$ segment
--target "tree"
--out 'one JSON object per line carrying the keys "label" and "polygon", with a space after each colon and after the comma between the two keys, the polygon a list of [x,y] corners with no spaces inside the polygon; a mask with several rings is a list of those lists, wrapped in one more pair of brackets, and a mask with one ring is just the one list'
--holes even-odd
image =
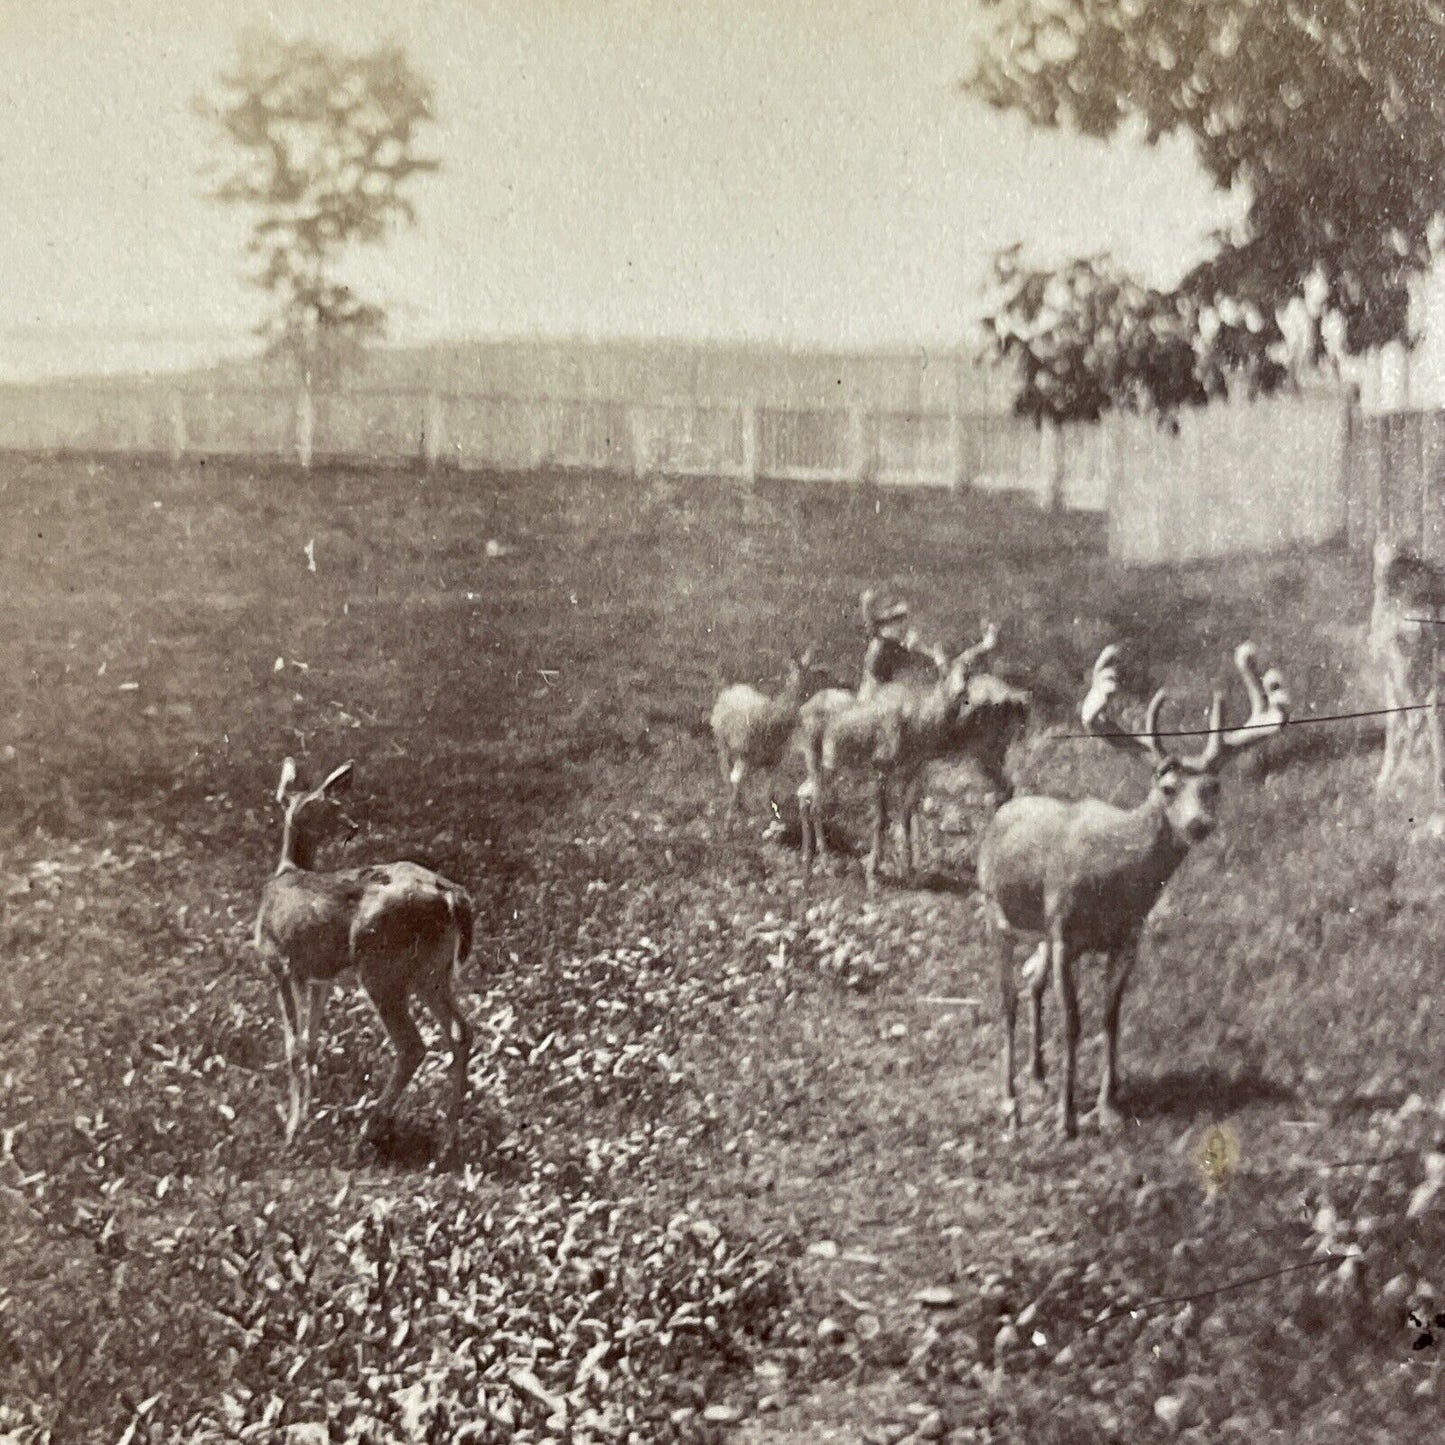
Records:
{"label": "tree", "polygon": [[[1028,284],[1006,289],[994,318],[1006,334],[1023,325],[1040,286],[1064,302],[1069,319],[1041,328],[1047,343],[1034,359],[1043,367],[1073,331],[1092,336],[1091,327],[1162,337],[1129,354],[1138,372],[1105,364],[1118,350],[1107,338],[1090,351],[1095,393],[1078,383],[1057,391],[1066,408],[1055,414],[1054,398],[1036,390],[1027,404],[1038,415],[1087,415],[1101,393],[1111,406],[1153,389],[1156,401],[1179,405],[1216,395],[1223,377],[1243,369],[1253,387],[1267,390],[1332,356],[1357,355],[1390,342],[1414,344],[1409,325],[1409,284],[1431,266],[1441,239],[1445,201],[1445,6],[1423,0],[983,0],[992,13],[975,70],[964,87],[998,109],[1020,112],[1035,124],[1107,139],[1136,126],[1150,144],[1171,133],[1187,135],[1206,175],[1221,189],[1241,188],[1248,205],[1239,228],[1213,236],[1213,254],[1166,292],[1151,292],[1112,270],[1079,261],[1052,274],[1021,267],[1017,256],[1001,258],[1005,279]],[[1149,368],[1182,360],[1184,339],[1195,355],[1197,386],[1172,375],[1155,387]],[[1303,344],[1289,357],[1283,322],[1304,314]],[[1066,410],[1076,397],[1086,398],[1079,413]]]}
{"label": "tree", "polygon": [[276,299],[275,311],[259,328],[273,352],[288,357],[308,398],[313,385],[330,383],[365,341],[383,332],[384,309],[357,296],[337,273],[349,247],[380,242],[397,223],[415,224],[415,210],[404,190],[416,176],[438,169],[438,160],[417,153],[417,130],[434,119],[431,88],[411,67],[402,49],[389,44],[368,52],[348,53],[307,40],[288,41],[268,30],[242,36],[235,66],[219,78],[215,92],[198,103],[229,152],[214,199],[249,209],[256,217],[247,250],[262,263],[249,280]]}

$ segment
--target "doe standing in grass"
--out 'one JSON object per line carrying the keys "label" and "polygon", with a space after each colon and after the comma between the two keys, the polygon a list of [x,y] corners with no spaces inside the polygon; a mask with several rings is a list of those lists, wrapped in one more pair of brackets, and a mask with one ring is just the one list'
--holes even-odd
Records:
{"label": "doe standing in grass", "polygon": [[814,668],[811,648],[789,660],[787,680],[778,694],[769,696],[750,684],[740,683],[726,686],[717,697],[709,719],[723,778],[730,788],[724,824],[732,828],[745,783],[753,773],[762,772],[772,776],[783,759],[798,724],[800,708],[819,689],[823,680]]}
{"label": "doe standing in grass", "polygon": [[1086,732],[1147,757],[1154,767],[1149,795],[1136,809],[1124,809],[1093,798],[1070,802],[1040,796],[1018,797],[1005,804],[992,819],[979,848],[978,883],[998,952],[1005,1035],[1003,1074],[1009,1126],[1019,1123],[1013,1059],[1017,993],[1012,951],[1013,934],[1044,936],[1023,970],[1030,992],[1032,1072],[1042,1081],[1042,994],[1051,971],[1062,1017],[1064,1063],[1059,1106],[1059,1126],[1066,1137],[1076,1134],[1074,1091],[1080,1026],[1074,966],[1081,953],[1098,952],[1105,958],[1104,1069],[1094,1118],[1101,1128],[1117,1125],[1118,1035],[1122,998],[1137,957],[1142,930],[1160,895],[1190,849],[1215,830],[1219,770],[1232,756],[1277,734],[1288,721],[1289,699],[1277,670],[1260,676],[1254,646],[1245,642],[1234,656],[1252,705],[1247,723],[1231,731],[1223,727],[1223,695],[1213,695],[1205,746],[1198,755],[1183,758],[1165,749],[1158,728],[1165,692],[1153,695],[1140,736],[1125,731],[1109,717],[1108,708],[1117,688],[1116,647],[1106,647],[1097,660],[1081,717]]}
{"label": "doe standing in grass", "polygon": [[844,769],[868,773],[872,798],[872,841],[865,863],[866,887],[872,892],[884,849],[890,792],[896,799],[905,877],[912,875],[915,825],[925,769],[947,756],[976,754],[979,759],[1000,758],[1028,715],[1028,695],[994,680],[995,686],[977,687],[979,662],[995,648],[997,629],[986,623],[982,641],[953,655],[935,647],[933,680],[902,678],[870,688],[824,716],[806,754],[808,774],[798,792],[805,873],[811,873],[814,851],[825,857],[824,804],[833,778]]}
{"label": "doe standing in grass", "polygon": [[409,1009],[412,996],[418,997],[440,1024],[450,1044],[452,1088],[445,1144],[451,1145],[465,1096],[472,1032],[455,999],[455,973],[470,951],[473,932],[473,902],[461,887],[415,863],[401,862],[328,872],[312,871],[317,826],[352,778],[353,763],[344,763],[312,790],[298,788],[295,762],[286,758],[275,798],[285,809],[281,855],[274,874],[264,886],[254,939],[278,986],[282,1008],[290,1095],[284,1136],[289,1144],[309,1114],[317,1039],[324,1003],[334,979],[354,968],[397,1053],[391,1076],[365,1127],[366,1138],[376,1137],[427,1051]]}

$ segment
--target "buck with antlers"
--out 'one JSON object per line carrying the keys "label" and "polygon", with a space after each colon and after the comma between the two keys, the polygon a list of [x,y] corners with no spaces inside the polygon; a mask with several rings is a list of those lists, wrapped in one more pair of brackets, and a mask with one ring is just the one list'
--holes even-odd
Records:
{"label": "buck with antlers", "polygon": [[826,782],[842,768],[865,769],[870,773],[872,798],[872,842],[865,864],[867,887],[873,889],[886,835],[890,790],[899,798],[905,877],[912,872],[914,822],[922,773],[929,763],[956,751],[964,751],[998,725],[1014,729],[1027,705],[1026,696],[999,683],[975,709],[969,699],[978,664],[996,645],[996,628],[989,624],[981,641],[950,658],[941,648],[934,649],[935,678],[927,685],[905,677],[875,686],[825,716],[806,750],[808,774],[798,792],[805,870],[811,870],[814,851],[827,856],[822,814]]}
{"label": "buck with antlers", "polygon": [[396,1052],[391,1076],[365,1127],[366,1138],[376,1138],[427,1051],[410,1011],[410,999],[417,997],[441,1025],[451,1049],[451,1093],[445,1143],[453,1138],[466,1092],[472,1030],[455,1000],[455,973],[470,952],[473,932],[473,902],[461,887],[415,863],[401,862],[328,872],[311,870],[320,823],[352,779],[353,763],[344,763],[310,791],[298,786],[295,760],[285,759],[275,799],[285,807],[281,853],[275,872],[265,885],[253,938],[276,982],[281,1001],[290,1090],[284,1137],[289,1145],[309,1115],[318,1031],[329,986],[344,972],[354,968]]}
{"label": "buck with antlers", "polygon": [[1289,702],[1282,679],[1273,668],[1261,677],[1253,644],[1238,647],[1234,659],[1252,705],[1248,720],[1236,729],[1224,728],[1222,693],[1214,693],[1204,748],[1195,756],[1181,757],[1165,748],[1158,726],[1165,693],[1159,690],[1149,703],[1142,735],[1130,735],[1111,718],[1109,708],[1118,686],[1116,647],[1107,646],[1099,656],[1081,713],[1084,730],[1121,748],[1139,752],[1154,765],[1149,797],[1131,811],[1092,798],[1071,802],[1045,797],[1019,797],[1002,806],[987,829],[979,853],[978,882],[998,952],[1005,1035],[1003,1072],[1009,1127],[1018,1126],[1014,1046],[1017,994],[1012,945],[1014,935],[1042,935],[1043,941],[1022,970],[1030,994],[1032,1075],[1042,1081],[1042,993],[1051,974],[1062,1016],[1063,1062],[1058,1121],[1065,1137],[1076,1134],[1074,1094],[1080,1024],[1074,968],[1079,955],[1095,951],[1106,958],[1103,1024],[1104,1068],[1094,1117],[1101,1129],[1117,1125],[1118,1037],[1122,998],[1138,954],[1141,932],[1160,895],[1190,849],[1215,830],[1220,768],[1236,755],[1278,733],[1289,720]]}
{"label": "buck with antlers", "polygon": [[800,708],[817,691],[821,681],[814,670],[812,649],[790,659],[787,678],[781,692],[771,697],[749,684],[730,684],[720,692],[709,719],[722,774],[730,789],[724,825],[731,829],[747,778],[757,772],[774,775],[798,726]]}

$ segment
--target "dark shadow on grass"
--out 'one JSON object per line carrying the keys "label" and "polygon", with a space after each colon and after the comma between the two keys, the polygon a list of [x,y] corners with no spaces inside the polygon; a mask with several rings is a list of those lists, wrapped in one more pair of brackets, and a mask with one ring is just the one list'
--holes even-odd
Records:
{"label": "dark shadow on grass", "polygon": [[967,896],[973,894],[977,887],[975,870],[971,864],[961,863],[947,872],[936,868],[917,869],[909,879],[887,874],[879,880],[887,886],[903,891],[914,890],[956,896]]}
{"label": "dark shadow on grass", "polygon": [[524,1172],[523,1162],[499,1151],[506,1132],[505,1120],[493,1105],[479,1104],[464,1118],[457,1138],[449,1151],[444,1152],[444,1130],[438,1125],[400,1119],[391,1120],[380,1126],[374,1137],[361,1141],[358,1162],[369,1162],[395,1172],[416,1172],[434,1165],[440,1170],[455,1171],[466,1165],[477,1166],[498,1180],[515,1182]]}
{"label": "dark shadow on grass", "polygon": [[408,1172],[424,1169],[437,1158],[439,1140],[435,1130],[400,1120],[393,1120],[378,1128],[374,1135],[362,1143],[362,1159],[369,1152],[376,1163],[386,1168]]}
{"label": "dark shadow on grass", "polygon": [[1338,1123],[1355,1116],[1368,1115],[1380,1112],[1396,1112],[1404,1105],[1410,1093],[1404,1088],[1394,1090],[1346,1094],[1327,1101],[1326,1106],[1331,1124]]}
{"label": "dark shadow on grass", "polygon": [[1172,1070],[1160,1075],[1135,1077],[1124,1092],[1123,1112],[1141,1117],[1232,1113],[1256,1104],[1287,1104],[1297,1102],[1295,1091],[1255,1071],[1229,1073],[1212,1066],[1194,1069]]}
{"label": "dark shadow on grass", "polygon": [[[762,833],[762,839],[772,846],[795,852],[801,852],[802,842],[801,826],[796,806],[785,806],[780,809],[779,819]],[[829,856],[855,859],[862,854],[863,848],[851,835],[838,829],[833,823],[825,821],[823,831]],[[743,837],[740,828],[738,836]]]}

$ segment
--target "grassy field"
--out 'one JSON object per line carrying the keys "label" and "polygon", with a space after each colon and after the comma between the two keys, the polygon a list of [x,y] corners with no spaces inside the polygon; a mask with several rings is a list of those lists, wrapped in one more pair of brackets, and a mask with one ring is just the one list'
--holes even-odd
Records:
{"label": "grassy field", "polygon": [[[751,1441],[1357,1441],[1431,1437],[1445,1336],[1411,1326],[1445,1306],[1439,1215],[1406,1211],[1445,1119],[1435,902],[1440,853],[1417,833],[1408,789],[1377,805],[1378,722],[1304,723],[1230,774],[1219,834],[1188,860],[1158,913],[1124,1009],[1125,1130],[1116,1138],[1055,1139],[1050,1095],[1026,1095],[1023,1132],[1001,1133],[994,989],[970,881],[980,811],[965,774],[939,779],[941,832],[921,886],[863,895],[856,865],[803,891],[791,840],[764,841],[762,799],[730,840],[705,715],[722,681],[778,681],[786,654],[811,642],[846,680],[857,673],[859,588],[886,583],[909,597],[924,633],[961,645],[988,615],[1002,623],[998,670],[1036,690],[1036,731],[1067,720],[1102,644],[1128,649],[1131,692],[1167,682],[1194,718],[1246,635],[1284,669],[1300,715],[1375,706],[1359,679],[1366,565],[1336,552],[1133,572],[1109,564],[1097,520],[1044,517],[1009,499],[828,488],[648,487],[588,478],[317,472],[10,458],[0,462],[7,606],[0,729],[0,1441]],[[248,933],[280,837],[271,793],[286,753],[314,769],[356,759],[355,834],[324,853],[325,864],[412,857],[464,882],[478,900],[479,934],[462,993],[480,1039],[457,1167],[431,1160],[444,1076],[434,1055],[408,1097],[405,1130],[381,1155],[359,1142],[357,1105],[376,1092],[386,1048],[360,999],[332,1004],[312,1126],[289,1155],[280,1147],[283,1076],[277,1007]],[[1142,770],[1092,742],[1023,746],[1023,785],[1135,800]],[[1238,1166],[1210,1190],[1197,1155],[1216,1124],[1237,1141]],[[1096,1078],[1094,977],[1084,970],[1083,1093]]]}

